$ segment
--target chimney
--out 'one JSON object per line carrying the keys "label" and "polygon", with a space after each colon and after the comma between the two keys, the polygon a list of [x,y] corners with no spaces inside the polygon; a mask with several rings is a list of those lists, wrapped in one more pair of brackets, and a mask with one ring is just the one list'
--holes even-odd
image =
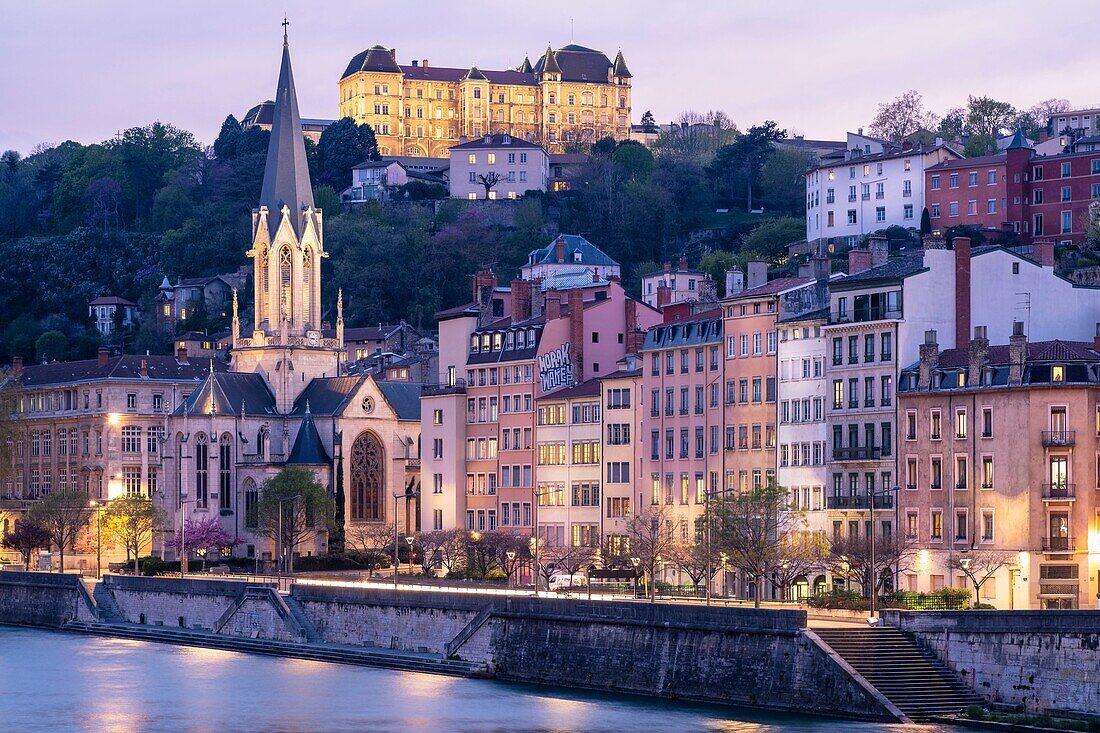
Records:
{"label": "chimney", "polygon": [[924,343],[920,345],[919,360],[918,389],[925,390],[930,389],[932,385],[933,374],[938,368],[938,357],[939,351],[937,341],[937,335],[935,330],[926,330]]}
{"label": "chimney", "polygon": [[860,248],[852,248],[849,252],[849,260],[848,275],[853,275],[872,268],[872,253],[870,249]]}
{"label": "chimney", "polygon": [[[1100,352],[1100,321],[1096,325],[1096,329],[1094,339],[1094,350]],[[18,361],[18,365],[16,368],[16,372],[17,374],[22,365],[22,361],[21,358],[17,357]],[[13,364],[13,368],[17,365]]]}
{"label": "chimney", "polygon": [[483,326],[490,322],[493,316],[493,299],[494,291],[497,285],[497,279],[491,270],[482,270],[474,275],[474,298],[477,303],[479,314],[478,325]]}
{"label": "chimney", "polygon": [[666,261],[663,265],[663,270],[666,274],[671,272],[671,263]]}
{"label": "chimney", "polygon": [[937,233],[932,233],[924,236],[922,243],[925,250],[946,249],[946,243],[943,237]]}
{"label": "chimney", "polygon": [[429,67],[429,60],[427,59],[423,59],[421,65],[424,69],[428,69]]}
{"label": "chimney", "polygon": [[942,137],[937,136],[935,139],[935,146],[938,147],[942,146],[944,141]]}
{"label": "chimney", "polygon": [[815,255],[810,259],[811,275],[818,283],[828,283],[831,272],[831,261],[827,256],[821,255]]}
{"label": "chimney", "polygon": [[148,378],[149,374],[148,369],[148,364],[147,359],[143,358],[140,360],[139,376],[143,378]]}
{"label": "chimney", "polygon": [[988,353],[989,345],[985,326],[974,326],[974,338],[970,341],[968,367],[967,386],[980,386],[982,382],[982,373]]}
{"label": "chimney", "polygon": [[[14,374],[18,375],[22,373],[23,367],[23,358],[20,356],[14,356],[12,362],[12,370]],[[1100,331],[1100,324],[1098,324],[1098,331]]]}
{"label": "chimney", "polygon": [[862,136],[863,134],[863,129],[861,126],[857,131],[857,135]]}
{"label": "chimney", "polygon": [[625,298],[624,305],[625,353],[630,354],[636,354],[640,353],[644,340],[644,332],[638,327],[637,320],[637,302],[631,298]]}
{"label": "chimney", "polygon": [[958,349],[965,343],[970,332],[971,316],[971,240],[967,237],[955,237],[953,243],[955,258],[955,344]]}
{"label": "chimney", "polygon": [[413,59],[412,61],[412,65],[414,68],[418,67],[419,63],[420,62],[416,59]]}
{"label": "chimney", "polygon": [[877,235],[872,235],[869,239],[869,249],[871,253],[871,267],[877,267],[887,262],[889,258],[889,242],[888,238]]}
{"label": "chimney", "polygon": [[552,290],[546,293],[545,310],[545,319],[547,323],[560,318],[561,312],[560,292]]}
{"label": "chimney", "polygon": [[743,272],[739,268],[735,267],[726,272],[726,297],[741,293],[745,288],[745,277]]}
{"label": "chimney", "polygon": [[768,280],[767,274],[767,262],[760,260],[753,260],[748,263],[748,273],[746,289],[752,289],[766,284]]}
{"label": "chimney", "polygon": [[1055,254],[1054,243],[1048,240],[1034,241],[1032,247],[1032,258],[1039,264],[1044,267],[1054,267]]}
{"label": "chimney", "polygon": [[526,321],[532,317],[532,305],[531,301],[532,285],[530,281],[520,279],[516,279],[511,282],[511,293],[512,305],[511,309],[513,322],[519,322]]}
{"label": "chimney", "polygon": [[807,262],[807,263],[800,264],[796,275],[800,278],[812,278],[812,268],[811,264]]}
{"label": "chimney", "polygon": [[1014,320],[1012,334],[1009,340],[1009,386],[1018,386],[1022,384],[1023,375],[1027,357],[1027,338],[1024,332],[1024,323]]}
{"label": "chimney", "polygon": [[188,363],[188,359],[187,348],[184,346],[180,346],[177,350],[176,357],[178,362],[182,364]]}
{"label": "chimney", "polygon": [[686,259],[682,257],[679,261],[678,269],[681,271],[686,271],[688,268],[688,263]]}
{"label": "chimney", "polygon": [[656,293],[656,307],[661,308],[671,303],[671,289],[663,283],[658,285]]}
{"label": "chimney", "polygon": [[567,297],[569,309],[570,331],[570,348],[574,369],[574,380],[577,385],[584,381],[584,347],[585,341],[583,295],[583,290],[577,288],[567,291]]}
{"label": "chimney", "polygon": [[107,365],[109,356],[109,350],[105,347],[99,347],[98,352],[98,367],[104,367]]}
{"label": "chimney", "polygon": [[559,263],[565,263],[565,242],[564,237],[560,236],[555,241],[555,261]]}

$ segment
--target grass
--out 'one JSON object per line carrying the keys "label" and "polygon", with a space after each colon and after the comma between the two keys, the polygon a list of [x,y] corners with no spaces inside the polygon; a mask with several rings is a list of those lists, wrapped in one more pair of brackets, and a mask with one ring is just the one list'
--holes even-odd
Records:
{"label": "grass", "polygon": [[1100,731],[1100,722],[1053,717],[1046,715],[1019,713],[988,712],[975,705],[967,708],[965,716],[970,719],[1032,726],[1054,730],[1093,732]]}

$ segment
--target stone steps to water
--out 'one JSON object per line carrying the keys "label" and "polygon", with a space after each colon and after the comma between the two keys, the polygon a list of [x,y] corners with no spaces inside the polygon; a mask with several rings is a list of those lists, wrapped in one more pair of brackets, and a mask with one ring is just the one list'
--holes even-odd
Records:
{"label": "stone steps to water", "polygon": [[914,720],[926,720],[933,717],[955,715],[970,705],[982,704],[982,699],[949,668],[921,647],[910,637],[899,630],[887,627],[872,629],[822,629],[814,631],[818,637],[830,647],[901,711]]}
{"label": "stone steps to water", "polygon": [[71,622],[65,626],[65,630],[154,642],[199,646],[234,651],[385,668],[404,671],[440,674],[452,676],[477,676],[483,672],[482,665],[438,656],[362,648],[339,645],[304,644],[222,635],[192,630],[119,623],[97,623]]}
{"label": "stone steps to water", "polygon": [[104,583],[101,582],[96,584],[92,595],[96,605],[96,610],[97,616],[100,621],[111,623],[120,623],[125,621],[122,613],[111,591],[105,587]]}
{"label": "stone steps to water", "polygon": [[318,644],[323,643],[323,639],[312,620],[298,601],[290,594],[281,597],[292,615],[304,632],[307,642],[313,644]]}

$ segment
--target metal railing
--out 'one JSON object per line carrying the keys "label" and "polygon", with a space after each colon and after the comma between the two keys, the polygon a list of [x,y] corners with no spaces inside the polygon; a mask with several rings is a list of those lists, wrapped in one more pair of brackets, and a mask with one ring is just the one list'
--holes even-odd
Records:
{"label": "metal railing", "polygon": [[876,460],[881,457],[881,449],[878,447],[868,447],[834,448],[833,453],[834,460],[839,461],[855,461]]}
{"label": "metal railing", "polygon": [[1075,483],[1057,482],[1059,483],[1046,483],[1042,484],[1042,495],[1044,499],[1069,499],[1075,497]]}
{"label": "metal railing", "polygon": [[[827,509],[866,509],[870,507],[871,499],[865,495],[861,494],[859,495],[832,495],[826,497],[826,503]],[[874,509],[892,509],[894,504],[893,495],[876,495],[874,499]]]}
{"label": "metal railing", "polygon": [[1071,537],[1041,537],[1042,550],[1045,552],[1069,552],[1074,550],[1074,539]]}
{"label": "metal railing", "polygon": [[1071,430],[1060,430],[1056,431],[1042,431],[1042,443],[1044,447],[1069,447],[1075,445],[1075,431]]}

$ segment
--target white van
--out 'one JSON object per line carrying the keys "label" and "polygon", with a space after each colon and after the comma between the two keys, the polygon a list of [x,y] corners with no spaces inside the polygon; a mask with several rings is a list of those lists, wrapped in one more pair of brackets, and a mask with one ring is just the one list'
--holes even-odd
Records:
{"label": "white van", "polygon": [[587,578],[582,574],[555,574],[551,576],[548,585],[549,590],[554,591],[563,590],[567,590],[571,587],[576,588],[584,588],[587,584]]}

